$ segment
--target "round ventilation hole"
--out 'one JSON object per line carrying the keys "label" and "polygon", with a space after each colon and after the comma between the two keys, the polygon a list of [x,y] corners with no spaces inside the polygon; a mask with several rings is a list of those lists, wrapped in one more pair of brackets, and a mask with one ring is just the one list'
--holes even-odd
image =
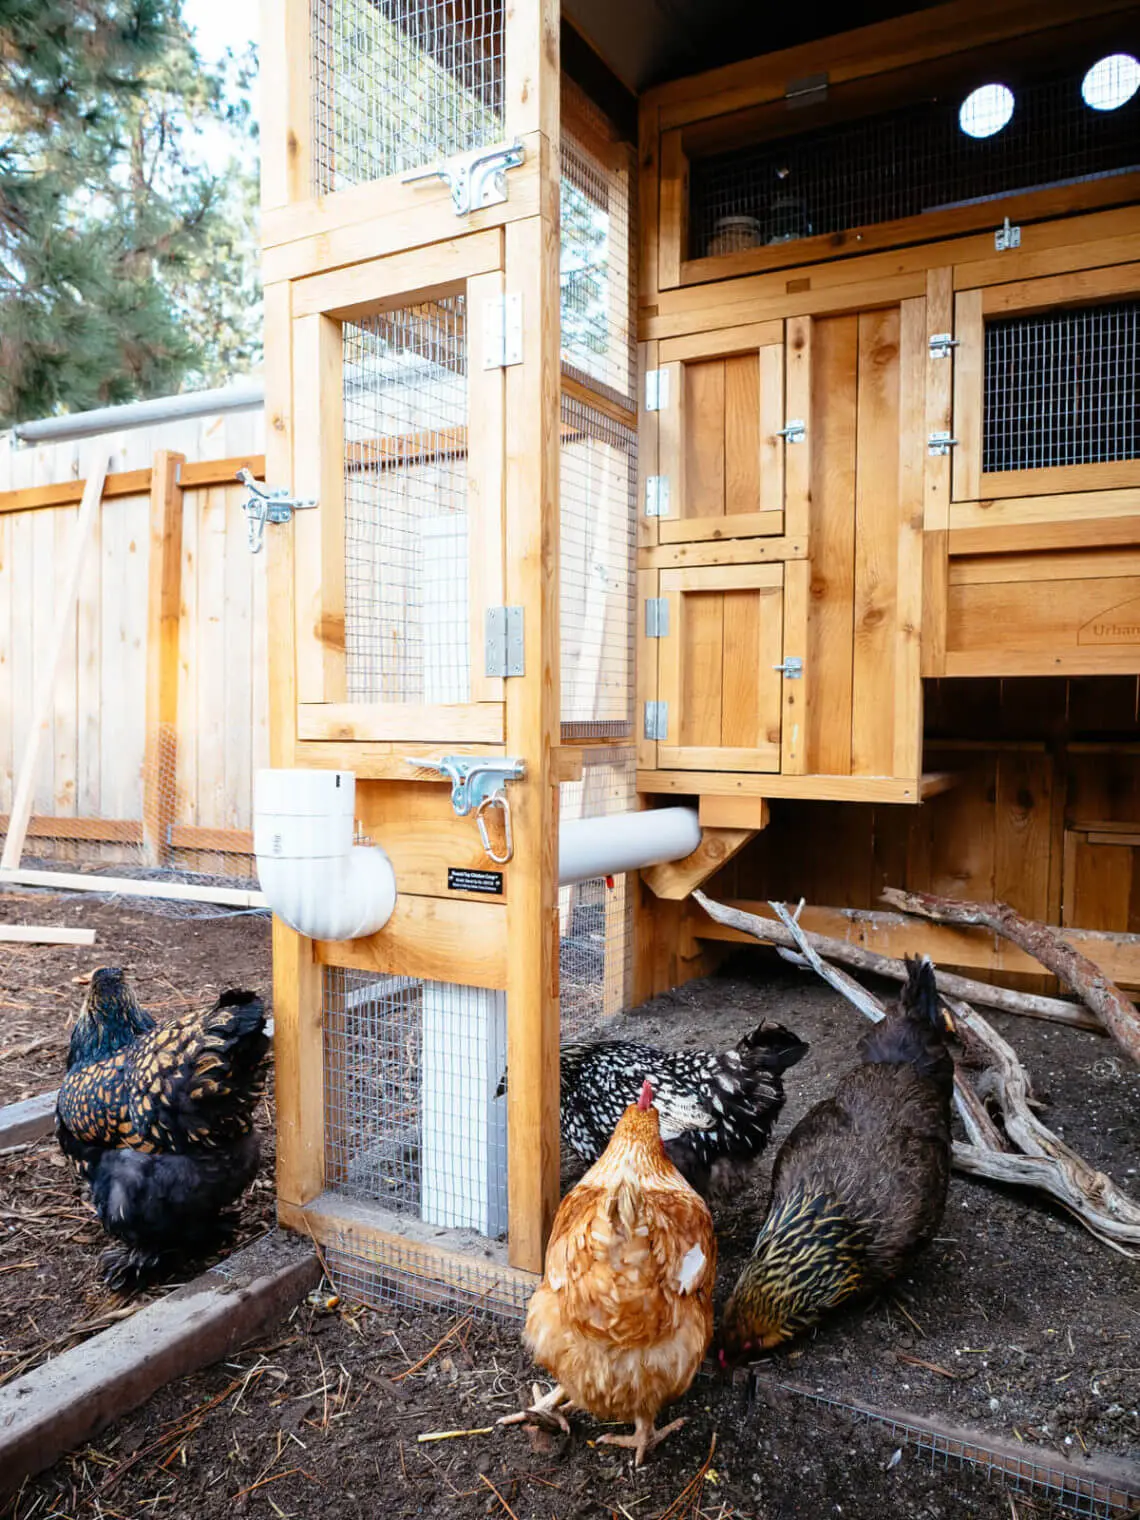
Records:
{"label": "round ventilation hole", "polygon": [[1014,97],[1010,88],[998,83],[991,83],[976,88],[964,100],[959,111],[959,123],[962,131],[973,138],[982,139],[992,136],[999,132],[1010,122],[1014,109]]}
{"label": "round ventilation hole", "polygon": [[1140,88],[1140,62],[1130,54],[1119,53],[1103,57],[1087,71],[1082,82],[1081,93],[1086,104],[1093,109],[1104,112],[1116,110],[1129,101]]}

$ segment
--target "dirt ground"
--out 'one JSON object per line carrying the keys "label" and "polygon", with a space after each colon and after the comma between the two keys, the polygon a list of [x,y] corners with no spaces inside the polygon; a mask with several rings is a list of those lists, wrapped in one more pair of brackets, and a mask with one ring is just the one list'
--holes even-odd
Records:
{"label": "dirt ground", "polygon": [[[524,1395],[533,1373],[513,1327],[343,1304],[304,1304],[273,1339],[175,1385],[31,1484],[7,1509],[13,1520],[52,1516],[211,1517],[233,1512],[277,1517],[374,1515],[381,1501],[394,1517],[497,1514],[525,1520],[612,1516],[635,1520],[778,1520],[835,1516],[938,1520],[1063,1514],[971,1472],[934,1471],[884,1429],[786,1395],[750,1397],[746,1387],[702,1374],[677,1409],[689,1422],[634,1475],[626,1454],[591,1445],[600,1428],[578,1415],[570,1444],[533,1451],[524,1432],[506,1429],[421,1443],[424,1433],[484,1431]],[[836,1398],[948,1421],[1082,1463],[1087,1452],[1133,1462],[1140,1451],[1140,1271],[1051,1207],[955,1176],[940,1236],[893,1293],[835,1318],[810,1340],[769,1358],[760,1371]],[[93,950],[23,949],[0,957],[0,1102],[54,1086],[62,1069],[66,1021],[84,990],[74,979],[105,963],[133,968],[142,999],[161,1013],[176,1013],[235,983],[269,991],[268,928],[262,919],[167,920],[128,906],[0,898],[3,918],[94,925],[100,936]],[[0,1157],[0,1381],[131,1309],[96,1286],[97,1229],[50,1143]],[[864,1025],[830,990],[759,954],[743,957],[721,977],[659,998],[609,1028],[672,1046],[731,1044],[761,1016],[779,1019],[812,1043],[808,1057],[788,1075],[789,1099],[767,1161],[799,1114],[831,1088]],[[1032,1021],[994,1016],[1030,1069],[1047,1123],[1132,1192],[1140,1190],[1140,1078],[1102,1037]],[[723,1303],[762,1219],[769,1170],[763,1163],[751,1188],[718,1213]],[[243,1216],[243,1240],[272,1223],[271,1150]],[[21,1055],[8,1052],[38,1038],[49,1042]]]}

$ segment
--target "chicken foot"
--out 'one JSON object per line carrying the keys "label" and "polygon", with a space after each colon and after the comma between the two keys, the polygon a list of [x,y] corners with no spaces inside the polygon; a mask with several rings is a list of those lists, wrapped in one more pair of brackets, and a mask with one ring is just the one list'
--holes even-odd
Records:
{"label": "chicken foot", "polygon": [[599,1437],[596,1444],[605,1444],[633,1450],[635,1454],[635,1467],[642,1467],[647,1454],[663,1441],[667,1436],[682,1427],[686,1422],[686,1417],[681,1417],[659,1429],[655,1428],[654,1420],[639,1415],[635,1420],[635,1432],[631,1435],[623,1435],[607,1433]]}
{"label": "chicken foot", "polygon": [[552,1432],[556,1430],[568,1435],[571,1427],[563,1412],[574,1407],[568,1395],[559,1383],[548,1394],[541,1396],[538,1384],[532,1384],[532,1405],[528,1408],[500,1418],[497,1425],[532,1424]]}

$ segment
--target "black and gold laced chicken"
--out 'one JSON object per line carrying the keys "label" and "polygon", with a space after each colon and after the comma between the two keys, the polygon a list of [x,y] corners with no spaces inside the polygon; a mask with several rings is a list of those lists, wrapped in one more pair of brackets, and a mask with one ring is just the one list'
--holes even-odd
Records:
{"label": "black and gold laced chicken", "polygon": [[812,1108],[790,1132],[775,1160],[769,1209],[752,1254],[726,1306],[720,1338],[721,1362],[741,1360],[785,1341],[852,1296],[871,1292],[896,1276],[914,1252],[934,1236],[944,1212],[950,1174],[953,1068],[931,960],[908,961],[908,978],[896,1009],[864,1035],[858,1047],[862,1062],[842,1078],[833,1096]]}
{"label": "black and gold laced chicken", "polygon": [[212,1008],[159,1024],[141,1007],[121,970],[108,968],[94,972],[70,1041],[66,1073],[56,1103],[56,1133],[60,1146],[88,1186],[103,1229],[119,1243],[103,1253],[103,1279],[116,1290],[131,1286],[157,1268],[202,1256],[231,1231],[235,1217],[227,1212],[254,1179],[260,1154],[252,1116],[264,1087],[268,1046],[263,1003],[252,991],[224,991]]}

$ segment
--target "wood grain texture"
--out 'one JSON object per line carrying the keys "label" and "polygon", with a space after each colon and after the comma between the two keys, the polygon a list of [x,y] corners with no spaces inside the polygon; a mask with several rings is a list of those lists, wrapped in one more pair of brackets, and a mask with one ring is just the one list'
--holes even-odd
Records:
{"label": "wood grain texture", "polygon": [[178,707],[179,640],[181,621],[181,591],[183,502],[178,477],[184,455],[159,450],[154,459],[151,488],[147,628],[146,745],[144,757],[143,796],[144,841],[151,864],[161,864],[169,855],[169,831],[175,817],[174,777]]}

